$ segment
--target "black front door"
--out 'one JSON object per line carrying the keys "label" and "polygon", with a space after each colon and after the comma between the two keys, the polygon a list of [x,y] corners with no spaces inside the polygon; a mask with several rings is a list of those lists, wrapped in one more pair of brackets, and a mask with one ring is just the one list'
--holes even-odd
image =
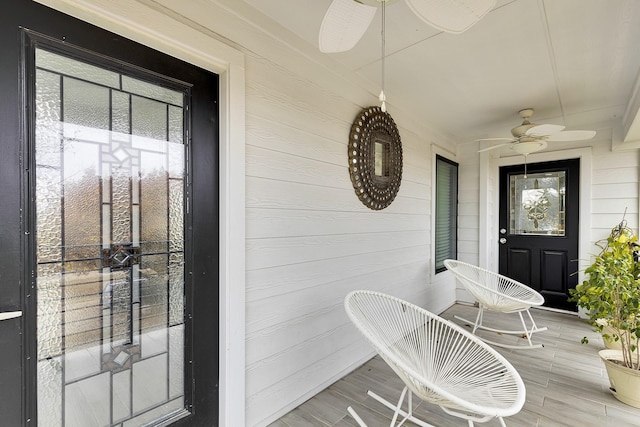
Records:
{"label": "black front door", "polygon": [[218,113],[217,108],[218,76],[28,0],[4,0],[0,16],[0,92],[2,96],[0,126],[0,320],[0,384],[0,424],[54,426],[217,425],[218,413]]}
{"label": "black front door", "polygon": [[545,299],[545,306],[576,311],[576,305],[567,301],[569,290],[577,285],[578,253],[579,207],[579,159],[530,164],[525,168],[524,164],[500,168],[500,195],[499,264],[499,272],[531,287],[541,293]]}

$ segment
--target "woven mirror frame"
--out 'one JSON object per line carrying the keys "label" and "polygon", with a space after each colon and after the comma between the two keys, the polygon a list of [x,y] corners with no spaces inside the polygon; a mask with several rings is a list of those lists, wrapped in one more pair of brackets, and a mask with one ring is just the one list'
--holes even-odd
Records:
{"label": "woven mirror frame", "polygon": [[359,113],[352,124],[349,141],[349,170],[352,183],[356,194],[363,204],[373,210],[382,210],[391,204],[399,190],[402,177],[402,148],[401,139],[396,125],[393,119],[387,112],[383,112],[380,107],[372,106],[364,109]]}

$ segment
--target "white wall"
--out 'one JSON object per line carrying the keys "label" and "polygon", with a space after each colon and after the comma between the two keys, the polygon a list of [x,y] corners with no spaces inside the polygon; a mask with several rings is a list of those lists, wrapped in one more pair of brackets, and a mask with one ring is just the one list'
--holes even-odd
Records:
{"label": "white wall", "polygon": [[[147,0],[138,2],[215,42],[210,49],[198,42],[201,50],[214,57],[219,43],[223,43],[242,53],[245,84],[241,99],[223,99],[221,104],[246,106],[245,164],[229,164],[245,171],[246,196],[239,192],[246,206],[245,281],[227,282],[232,298],[221,298],[228,316],[245,313],[243,324],[227,325],[229,335],[245,336],[246,353],[229,352],[230,363],[245,359],[245,409],[240,402],[228,403],[228,411],[243,411],[242,415],[227,414],[220,423],[229,426],[265,426],[353,369],[373,354],[347,319],[342,306],[343,297],[352,289],[365,288],[388,292],[440,312],[454,302],[454,282],[447,274],[431,277],[431,143],[454,150],[450,140],[420,120],[394,108],[393,93],[388,93],[388,107],[397,124],[403,141],[404,159],[403,181],[397,199],[386,210],[373,212],[362,205],[353,191],[347,167],[347,144],[351,123],[361,109],[376,102],[378,87],[374,82],[363,82],[339,68],[327,57],[269,21],[242,2],[234,0],[201,1]],[[133,9],[125,16],[105,20],[108,27],[162,48],[164,43],[190,46],[182,31],[136,31],[137,26],[148,22],[150,14]],[[114,18],[107,0],[57,0],[64,3],[101,4],[86,15],[92,19],[94,13]],[[229,376],[222,372],[222,388],[235,387]],[[233,397],[242,393],[236,383]]]}
{"label": "white wall", "polygon": [[591,243],[606,237],[612,229],[622,218],[623,212],[627,209],[626,219],[629,226],[638,231],[639,221],[638,216],[639,190],[638,186],[639,170],[640,163],[638,150],[626,151],[616,151],[612,152],[609,144],[600,144],[594,146],[593,156],[591,216],[592,220],[592,228],[590,237]]}
{"label": "white wall", "polygon": [[[459,177],[459,183],[458,206],[459,210],[458,221],[458,260],[479,266],[479,256],[480,222],[479,218],[480,208],[481,183],[480,178],[480,157],[478,153],[478,143],[462,145],[458,147]],[[456,282],[456,300],[467,303],[472,303],[476,300],[464,289],[463,284]]]}
{"label": "white wall", "polygon": [[304,73],[306,65],[288,64],[286,68],[268,57],[271,52],[263,52],[267,55],[247,54],[247,71],[247,249],[246,329],[247,365],[247,425],[264,425],[285,413],[359,365],[373,354],[348,320],[343,308],[343,298],[350,290],[362,288],[380,290],[418,303],[438,313],[453,303],[452,282],[436,283],[431,280],[431,154],[428,131],[415,127],[389,104],[389,110],[398,124],[403,146],[403,180],[397,197],[389,207],[381,211],[370,211],[357,199],[348,173],[347,146],[351,123],[362,108],[376,101],[374,94],[362,92],[361,96],[345,97],[341,88],[342,82]]}

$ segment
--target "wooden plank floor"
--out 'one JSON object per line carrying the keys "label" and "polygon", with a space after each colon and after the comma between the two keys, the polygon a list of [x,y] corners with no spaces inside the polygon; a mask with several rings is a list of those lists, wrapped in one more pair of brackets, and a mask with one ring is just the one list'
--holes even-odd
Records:
{"label": "wooden plank floor", "polygon": [[[524,381],[527,393],[525,405],[519,413],[505,419],[507,426],[569,426],[573,427],[640,426],[640,410],[624,404],[615,399],[608,389],[609,384],[604,366],[596,353],[604,347],[601,339],[585,322],[570,314],[534,309],[532,314],[539,327],[547,326],[548,330],[534,335],[533,342],[545,344],[543,348],[536,349],[510,350],[497,348],[516,368]],[[313,426],[358,427],[357,423],[348,414],[346,409],[350,404],[370,427],[390,426],[391,411],[365,393],[370,389],[390,401],[397,401],[403,386],[401,381],[378,355],[367,363],[273,423],[268,427],[302,427]],[[425,421],[436,426],[467,426],[466,421],[446,414],[437,406],[423,402],[414,402],[415,414]],[[505,329],[514,329],[513,324],[520,324],[517,315],[503,315],[485,311],[484,325]],[[476,308],[464,305],[455,305],[440,315],[450,320],[456,314],[469,319],[475,319]],[[518,337],[488,333],[481,333],[489,340],[527,346],[527,340]],[[500,425],[497,419],[477,426],[495,427]],[[587,336],[591,341],[587,344],[580,344],[582,336]],[[411,422],[404,425],[415,427]],[[456,319],[456,323],[465,324]]]}

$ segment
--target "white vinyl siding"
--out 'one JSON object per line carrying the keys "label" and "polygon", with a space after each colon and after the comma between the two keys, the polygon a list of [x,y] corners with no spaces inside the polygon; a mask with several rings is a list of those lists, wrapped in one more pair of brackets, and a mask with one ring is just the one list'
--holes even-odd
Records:
{"label": "white vinyl siding", "polygon": [[373,211],[362,204],[355,193],[349,176],[347,143],[353,120],[369,100],[366,94],[353,95],[351,86],[301,63],[248,53],[246,84],[246,373],[247,426],[265,426],[357,367],[374,353],[349,321],[343,307],[344,296],[353,289],[377,290],[412,301],[434,312],[441,312],[455,301],[455,281],[444,276],[437,284],[431,281],[432,154],[428,140],[442,138],[428,129],[415,128],[415,123],[390,107],[390,112],[398,126],[403,148],[403,175],[398,195],[390,206],[380,211]]}

